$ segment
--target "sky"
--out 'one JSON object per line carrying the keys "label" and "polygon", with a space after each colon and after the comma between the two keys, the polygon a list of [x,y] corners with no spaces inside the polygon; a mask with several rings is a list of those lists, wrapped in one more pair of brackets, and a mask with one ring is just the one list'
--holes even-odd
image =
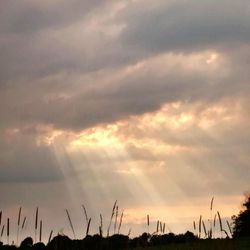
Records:
{"label": "sky", "polygon": [[[104,218],[104,231],[107,227],[114,201],[118,200],[119,216],[124,209],[124,215],[121,233],[127,234],[131,227],[131,235],[138,235],[147,230],[146,215],[150,215],[150,232],[155,232],[157,219],[166,223],[167,231],[178,233],[193,229],[192,224],[202,214],[206,220],[210,218],[210,200],[214,196],[214,214],[218,209],[225,220],[238,213],[245,193],[249,191],[250,165],[250,108],[249,104],[250,90],[250,2],[243,0],[202,0],[91,0],[45,0],[41,1],[27,0],[2,0],[0,6],[0,208],[3,212],[2,226],[10,217],[11,237],[15,240],[18,209],[22,205],[22,216],[29,217],[23,236],[27,234],[34,236],[34,226],[35,208],[39,206],[39,219],[43,219],[45,242],[51,229],[72,236],[64,209],[69,209],[78,239],[84,237],[86,224],[81,206],[83,203],[92,219],[91,233],[98,232],[100,212]],[[2,240],[6,240],[5,233]]]}

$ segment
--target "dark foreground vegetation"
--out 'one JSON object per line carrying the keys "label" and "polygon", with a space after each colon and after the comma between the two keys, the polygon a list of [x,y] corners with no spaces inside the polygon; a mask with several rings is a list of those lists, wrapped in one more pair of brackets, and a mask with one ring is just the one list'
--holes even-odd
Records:
{"label": "dark foreground vegetation", "polygon": [[[231,227],[228,222],[228,231],[223,228],[219,212],[216,213],[214,218],[217,216],[222,237],[223,232],[226,238],[215,238],[212,225],[217,221],[214,219],[214,223],[210,223],[211,228],[207,228],[201,216],[199,221],[198,230],[196,230],[195,221],[194,224],[194,229],[195,233],[187,231],[185,234],[180,234],[176,235],[172,233],[165,234],[164,231],[165,225],[158,221],[156,232],[152,234],[146,233],[132,239],[127,235],[123,235],[119,233],[123,214],[121,216],[120,222],[118,227],[118,231],[113,235],[109,236],[109,231],[113,218],[115,218],[115,229],[116,227],[118,212],[118,207],[115,202],[112,212],[110,223],[108,227],[107,237],[103,237],[102,220],[101,215],[101,225],[99,228],[100,233],[92,236],[88,235],[91,219],[87,215],[85,208],[84,208],[87,224],[87,228],[86,237],[82,239],[75,239],[73,240],[64,235],[58,235],[53,238],[51,237],[52,231],[46,246],[43,242],[34,243],[32,237],[27,237],[21,242],[20,246],[10,245],[4,245],[0,240],[0,250],[5,249],[39,250],[108,250],[131,249],[141,250],[146,248],[148,250],[173,250],[171,249],[202,250],[210,249],[217,250],[250,250],[250,196],[247,196],[245,201],[243,204],[244,209],[236,216],[232,217],[233,222]],[[38,208],[36,209],[35,224],[35,236],[38,228]],[[68,219],[74,235],[75,235],[74,228],[68,210],[66,210]],[[21,212],[21,208],[20,208],[18,217],[17,230],[19,231]],[[9,236],[9,217],[7,220],[7,236]],[[40,240],[41,242],[42,228],[42,220],[40,223]],[[213,200],[212,198],[210,209],[212,213]],[[147,225],[149,228],[149,214],[147,217]],[[4,227],[3,225],[0,236],[2,236]],[[1,220],[2,212],[0,212],[0,226],[1,224]],[[200,236],[203,232],[203,238]],[[160,233],[158,230],[160,227]]]}
{"label": "dark foreground vegetation", "polygon": [[131,249],[140,250],[144,249],[151,250],[159,250],[164,249],[168,250],[177,249],[182,250],[186,249],[201,250],[211,249],[226,250],[250,250],[250,238],[245,237],[234,239],[224,238],[226,239],[200,239],[190,232],[184,233],[186,234],[175,235],[171,233],[168,234],[151,236],[145,232],[140,236],[130,240],[129,237],[124,235],[114,235],[104,238],[99,235],[87,236],[81,240],[72,240],[66,236],[60,235],[55,237],[46,245],[40,242],[33,244],[33,241],[31,237],[24,239],[19,247],[6,245],[1,245],[0,249],[11,249],[34,250],[105,250]]}

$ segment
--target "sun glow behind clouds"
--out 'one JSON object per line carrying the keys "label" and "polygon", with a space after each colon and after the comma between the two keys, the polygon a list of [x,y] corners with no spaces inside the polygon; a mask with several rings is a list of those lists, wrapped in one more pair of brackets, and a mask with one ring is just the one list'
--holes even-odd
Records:
{"label": "sun glow behind clouds", "polygon": [[[46,143],[53,145],[55,154],[66,180],[69,179],[67,187],[72,196],[76,197],[74,201],[77,206],[77,198],[82,196],[89,204],[98,197],[102,197],[102,201],[108,206],[116,199],[125,195],[124,202],[124,207],[128,209],[127,223],[132,223],[131,219],[137,215],[132,212],[144,203],[154,218],[166,220],[170,217],[174,219],[172,227],[182,224],[183,218],[181,210],[185,209],[187,219],[192,218],[194,211],[187,210],[187,206],[197,206],[205,197],[199,198],[199,188],[209,196],[214,195],[213,185],[221,185],[226,177],[216,174],[216,164],[222,164],[219,160],[212,163],[204,162],[204,158],[209,158],[220,139],[220,126],[226,127],[230,124],[239,122],[238,114],[225,103],[218,103],[202,109],[200,104],[189,105],[178,102],[164,105],[159,111],[139,116],[134,116],[125,120],[106,125],[100,125],[77,133],[62,131],[52,131],[50,135],[46,135]],[[195,129],[196,137],[189,137]],[[142,219],[144,211],[140,207],[140,214]],[[230,213],[229,206],[223,208]],[[217,138],[211,135],[218,135]]]}
{"label": "sun glow behind clouds", "polygon": [[199,150],[181,141],[174,143],[174,138],[169,137],[167,142],[162,135],[163,134],[182,132],[184,133],[195,126],[201,130],[207,133],[219,124],[234,120],[234,116],[228,112],[228,108],[218,105],[207,108],[198,113],[196,109],[199,109],[199,105],[193,107],[193,111],[186,111],[187,109],[183,104],[175,103],[174,104],[166,105],[159,111],[141,116],[137,117],[132,117],[128,120],[120,121],[113,124],[99,126],[85,130],[79,133],[70,133],[59,131],[52,131],[51,135],[45,137],[45,142],[50,144],[61,138],[69,155],[73,154],[80,151],[87,157],[89,152],[95,151],[99,153],[103,152],[108,158],[116,160],[118,155],[126,161],[136,161],[130,153],[130,148],[145,149],[151,150],[158,155],[166,153],[173,155],[194,150]]}
{"label": "sun glow behind clouds", "polygon": [[[218,200],[223,198],[223,191],[231,175],[232,170],[220,160],[220,147],[223,136],[229,137],[221,133],[240,123],[243,115],[240,113],[237,105],[233,106],[231,102],[226,100],[222,102],[204,106],[200,103],[190,104],[178,102],[164,105],[160,110],[139,116],[135,116],[110,124],[97,126],[78,132],[59,130],[55,130],[51,127],[38,127],[43,133],[37,139],[37,146],[45,144],[52,149],[64,178],[66,192],[69,198],[70,206],[78,207],[82,201],[88,206],[94,216],[98,215],[103,206],[110,208],[115,199],[121,200],[126,213],[124,222],[127,228],[132,227],[135,235],[145,230],[144,221],[146,214],[150,214],[152,221],[160,220],[168,222],[168,226],[175,232],[180,232],[191,228],[191,223],[200,213],[205,214],[210,196],[215,196]],[[219,209],[223,212],[223,216],[233,215],[241,198],[233,194],[228,196],[223,200],[225,204],[221,203]],[[11,129],[5,132],[9,138],[17,136],[21,133],[21,129]],[[223,149],[227,151],[227,146],[224,139]],[[225,202],[228,198],[232,200],[229,205]],[[221,166],[221,171],[217,172],[217,166]],[[214,190],[222,190],[217,195]],[[206,197],[200,196],[205,193]],[[95,205],[101,203],[100,207]]]}
{"label": "sun glow behind clouds", "polygon": [[[75,206],[79,205],[79,198],[84,200],[95,214],[100,214],[95,205],[98,200],[107,207],[116,199],[123,199],[124,208],[129,209],[128,218],[136,218],[137,213],[133,214],[138,208],[143,215],[142,205],[149,208],[151,215],[167,221],[171,217],[176,225],[182,225],[184,210],[188,219],[192,218],[194,213],[191,208],[188,212],[186,207],[196,206],[201,200],[200,195],[214,196],[214,190],[220,190],[225,183],[226,176],[217,173],[217,166],[225,164],[218,157],[222,130],[238,122],[237,112],[224,100],[217,103],[205,104],[198,101],[191,104],[179,101],[166,103],[156,111],[137,115],[132,115],[124,119],[112,123],[97,125],[80,131],[58,130],[47,128],[44,136],[39,137],[38,143],[44,143],[52,147],[61,172],[64,176],[67,189]],[[218,74],[222,77],[227,76],[226,61],[222,54],[210,50],[201,52],[186,54],[165,53],[121,68],[115,72],[103,71],[94,80],[94,91],[100,80],[102,84],[102,90],[111,89],[116,93],[126,85],[128,79],[134,79],[134,74],[145,81],[145,76],[156,76],[156,81],[171,77],[178,68],[185,79],[191,74],[213,77]],[[185,88],[190,88],[189,83],[184,82]],[[141,87],[135,84],[135,92]],[[190,228],[179,228],[176,230],[186,230]],[[117,86],[117,82],[123,82],[121,86]],[[90,88],[89,84],[86,90],[81,89],[82,92],[86,91]],[[132,223],[132,220],[128,219],[127,223]],[[230,175],[230,170],[226,172]]]}
{"label": "sun glow behind clouds", "polygon": [[[130,190],[131,194],[136,197],[133,198],[140,197],[144,194],[148,194],[148,199],[154,202],[154,204],[161,203],[162,201],[161,195],[156,191],[154,187],[150,181],[144,173],[143,168],[137,164],[135,159],[130,155],[126,148],[127,143],[131,143],[132,142],[125,141],[117,134],[119,125],[123,123],[117,124],[109,125],[101,127],[93,128],[89,130],[84,131],[78,135],[76,139],[71,142],[68,147],[68,151],[72,153],[77,152],[79,154],[83,154],[95,176],[100,176],[98,172],[98,166],[94,166],[94,164],[91,164],[91,159],[92,158],[88,159],[89,155],[85,153],[86,151],[90,153],[98,154],[102,159],[99,163],[100,165],[104,164],[109,166],[109,171],[114,175],[118,175],[128,190]],[[102,185],[102,189],[105,189],[105,185]],[[103,182],[103,180],[99,180],[99,182]],[[106,194],[107,195],[113,195],[111,194]]]}

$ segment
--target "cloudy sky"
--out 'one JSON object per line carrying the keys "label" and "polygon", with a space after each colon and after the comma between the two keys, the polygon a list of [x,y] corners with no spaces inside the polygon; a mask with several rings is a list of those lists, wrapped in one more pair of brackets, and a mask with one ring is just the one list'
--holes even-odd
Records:
{"label": "cloudy sky", "polygon": [[154,232],[157,219],[167,223],[168,231],[181,232],[192,229],[192,221],[198,219],[200,214],[208,215],[210,199],[215,196],[214,210],[219,210],[225,219],[239,211],[244,192],[249,191],[250,166],[250,109],[249,105],[250,91],[250,2],[243,0],[205,0],[201,1],[191,0],[70,0],[39,1],[27,0],[2,0],[0,5],[0,208],[3,212],[3,225],[9,215],[14,234],[18,207],[23,206],[23,216],[28,215],[27,234],[33,232],[35,207],[40,207],[40,218],[44,220],[45,236],[49,230],[62,231],[72,237],[64,209],[69,209],[79,238],[83,236],[86,226],[80,204],[84,204],[93,220],[91,233],[97,232],[100,212],[104,217],[104,225],[106,229],[114,201],[118,200],[120,213],[124,208],[124,222],[121,232],[126,234],[131,226],[133,236],[146,230],[146,215],[150,214],[150,231]]}

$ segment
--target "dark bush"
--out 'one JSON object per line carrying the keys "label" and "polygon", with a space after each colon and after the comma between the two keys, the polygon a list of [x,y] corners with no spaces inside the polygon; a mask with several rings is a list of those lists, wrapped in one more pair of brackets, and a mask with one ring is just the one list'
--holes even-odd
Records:
{"label": "dark bush", "polygon": [[58,249],[59,250],[59,249],[64,250],[69,250],[73,249],[73,242],[70,238],[66,236],[59,235],[55,237],[54,236],[53,240],[48,243],[47,248],[47,249],[52,250]]}
{"label": "dark bush", "polygon": [[246,198],[245,202],[243,204],[244,208],[245,209],[239,212],[238,216],[234,216],[232,217],[233,221],[233,236],[234,238],[245,237],[250,237],[250,197],[249,194]]}
{"label": "dark bush", "polygon": [[20,249],[24,250],[29,249],[31,249],[33,245],[33,239],[31,237],[27,237],[21,242],[20,247]]}
{"label": "dark bush", "polygon": [[46,249],[46,247],[44,243],[40,242],[39,242],[35,244],[34,244],[32,248],[32,250],[42,250]]}

